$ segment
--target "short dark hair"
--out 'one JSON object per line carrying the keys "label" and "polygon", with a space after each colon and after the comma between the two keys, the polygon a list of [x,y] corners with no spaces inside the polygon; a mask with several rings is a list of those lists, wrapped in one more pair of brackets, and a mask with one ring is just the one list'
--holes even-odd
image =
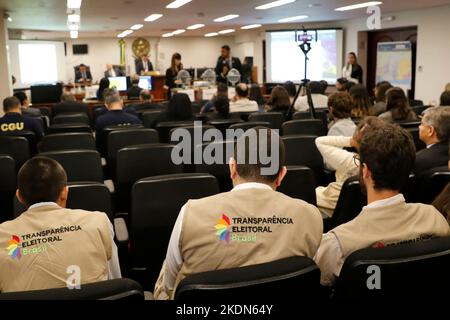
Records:
{"label": "short dark hair", "polygon": [[450,91],[445,91],[441,94],[440,99],[440,106],[450,106]]}
{"label": "short dark hair", "polygon": [[360,142],[359,152],[361,164],[365,164],[371,172],[374,183],[373,187],[377,190],[389,190],[400,191],[408,182],[409,176],[413,169],[416,155],[415,145],[411,136],[406,130],[395,124],[386,124],[365,130]]}
{"label": "short dark hair", "polygon": [[223,44],[222,49],[224,49],[228,51],[232,50],[231,49],[229,45],[224,45]]}
{"label": "short dark hair", "polygon": [[286,81],[283,86],[287,91],[290,97],[295,97],[297,92],[297,89],[295,84],[291,81]]}
{"label": "short dark hair", "polygon": [[321,80],[320,82],[322,86],[322,94],[325,94],[327,89],[328,89],[329,84],[328,83],[326,80]]}
{"label": "short dark hair", "polygon": [[217,86],[217,96],[221,96],[222,95],[228,97],[228,86],[224,83],[219,83]]}
{"label": "short dark hair", "polygon": [[[240,177],[248,181],[268,183],[273,183],[278,177],[285,163],[285,147],[283,142],[275,131],[264,127],[257,127],[247,130],[237,141],[235,145],[234,158],[237,162],[237,172]],[[276,174],[270,175],[262,175],[261,170],[270,166],[270,164],[262,164],[261,159],[261,154],[264,154],[272,158],[273,154],[271,147],[272,139],[278,139],[279,151],[279,163]],[[256,164],[249,163],[250,153],[257,154]],[[239,150],[245,150],[245,159],[237,159]],[[255,134],[256,133],[257,142],[251,141],[250,137]],[[261,145],[261,142],[265,142],[261,135],[267,135],[266,139],[267,143]],[[262,151],[261,147],[266,149]]]}
{"label": "short dark hair", "polygon": [[67,186],[67,176],[65,171],[61,165],[56,161],[47,157],[39,156],[29,160],[23,165],[18,174],[18,185],[19,193],[26,206],[28,207],[37,203],[46,202],[57,202],[63,188]]}
{"label": "short dark hair", "polygon": [[19,99],[13,96],[12,97],[8,97],[3,100],[3,111],[6,113],[21,106]]}
{"label": "short dark hair", "polygon": [[140,97],[144,100],[150,100],[152,99],[152,95],[149,90],[142,90],[140,93]]}
{"label": "short dark hair", "polygon": [[23,107],[24,103],[24,101],[28,100],[28,98],[24,91],[20,91],[15,93],[14,94],[14,98],[15,96],[18,100],[19,98],[20,103]]}
{"label": "short dark hair", "polygon": [[218,96],[220,97],[216,97],[213,102],[216,112],[223,116],[228,116],[230,111],[230,105],[228,97]]}
{"label": "short dark hair", "polygon": [[[249,96],[249,89],[247,85],[245,84],[237,84],[235,88],[236,94],[240,97],[244,97],[244,98]],[[245,89],[242,88],[246,87],[245,88]]]}
{"label": "short dark hair", "polygon": [[311,94],[323,94],[323,84],[317,81],[313,81],[309,83],[309,88],[311,92]]}
{"label": "short dark hair", "polygon": [[328,107],[331,108],[330,112],[334,118],[339,119],[343,119],[350,118],[353,106],[353,103],[351,95],[345,92],[339,92],[331,95],[328,100]]}
{"label": "short dark hair", "polygon": [[386,92],[393,87],[391,83],[387,81],[382,81],[376,84],[377,93],[375,98],[377,102],[385,102],[386,98]]}

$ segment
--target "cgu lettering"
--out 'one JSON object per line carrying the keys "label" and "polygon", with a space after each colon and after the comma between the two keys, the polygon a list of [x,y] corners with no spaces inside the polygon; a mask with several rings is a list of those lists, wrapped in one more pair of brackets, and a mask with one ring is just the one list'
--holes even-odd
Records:
{"label": "cgu lettering", "polygon": [[4,132],[11,131],[20,131],[24,130],[24,123],[22,122],[16,122],[18,123],[1,124],[0,127],[0,131]]}

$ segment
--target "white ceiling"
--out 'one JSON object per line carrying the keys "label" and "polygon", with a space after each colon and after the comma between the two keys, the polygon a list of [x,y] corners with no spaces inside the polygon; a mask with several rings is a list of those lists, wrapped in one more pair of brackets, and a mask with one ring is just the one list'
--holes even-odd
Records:
{"label": "white ceiling", "polygon": [[[257,6],[274,0],[194,0],[190,3],[178,9],[166,9],[165,6],[173,0],[83,0],[81,11],[81,21],[80,38],[87,37],[114,37],[122,31],[137,23],[144,23],[144,28],[136,32],[131,36],[159,36],[165,33],[197,23],[207,24],[205,28],[194,31],[189,31],[181,36],[194,36],[229,28],[233,28],[237,30],[244,25],[257,23],[265,25],[276,24],[279,19],[304,14],[311,17],[301,23],[343,20],[360,17],[366,14],[364,8],[347,12],[336,12],[333,8],[365,1],[361,0],[298,0],[294,3],[264,11],[253,9]],[[29,31],[43,31],[38,33],[50,37],[68,37],[66,7],[66,0],[0,0],[0,8],[8,12],[14,20],[8,23],[8,29],[17,29]],[[450,0],[385,0],[381,7],[383,13],[410,10],[450,4]],[[240,18],[221,23],[212,22],[215,18],[223,16],[229,14],[239,14]],[[165,16],[155,22],[144,22],[144,18],[153,13],[161,13]],[[319,4],[319,7],[309,7],[310,4]]]}

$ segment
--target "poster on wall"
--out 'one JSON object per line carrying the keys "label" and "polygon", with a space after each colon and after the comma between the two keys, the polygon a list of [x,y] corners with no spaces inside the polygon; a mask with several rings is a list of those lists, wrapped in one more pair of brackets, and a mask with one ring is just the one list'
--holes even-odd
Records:
{"label": "poster on wall", "polygon": [[411,89],[412,83],[412,47],[411,42],[384,42],[378,43],[377,54],[377,61],[376,82],[389,81],[394,86],[400,87],[406,90]]}

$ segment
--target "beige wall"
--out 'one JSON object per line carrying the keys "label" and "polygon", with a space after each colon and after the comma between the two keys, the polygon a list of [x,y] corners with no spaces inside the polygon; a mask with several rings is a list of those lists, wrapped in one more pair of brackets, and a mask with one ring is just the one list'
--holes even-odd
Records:
{"label": "beige wall", "polygon": [[[0,85],[0,99],[2,102],[4,98],[12,94],[12,89],[11,78],[9,70],[8,56],[7,49],[7,40],[8,34],[7,36],[6,22],[3,18],[3,11],[0,11]],[[4,113],[2,109],[4,108],[0,107],[0,115]]]}

